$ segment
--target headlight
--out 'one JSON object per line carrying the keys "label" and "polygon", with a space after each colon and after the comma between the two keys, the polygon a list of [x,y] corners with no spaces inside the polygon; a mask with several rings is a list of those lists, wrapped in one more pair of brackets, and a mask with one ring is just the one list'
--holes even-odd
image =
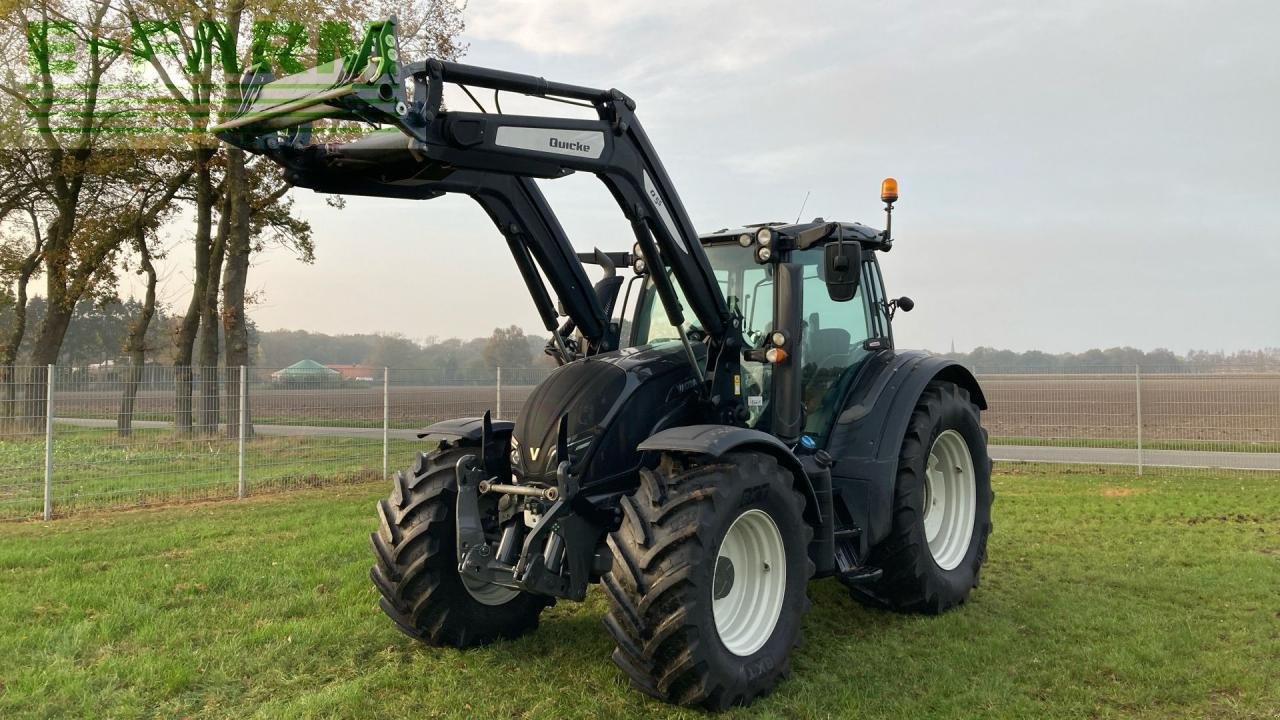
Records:
{"label": "headlight", "polygon": [[773,254],[768,247],[761,247],[756,250],[756,260],[761,263],[768,262]]}
{"label": "headlight", "polygon": [[773,234],[771,230],[767,228],[760,228],[756,234],[756,239],[759,245],[763,247],[768,246],[771,242],[773,238]]}
{"label": "headlight", "polygon": [[744,233],[739,235],[737,239],[740,246],[745,248],[749,246],[752,242],[752,238],[748,233]]}

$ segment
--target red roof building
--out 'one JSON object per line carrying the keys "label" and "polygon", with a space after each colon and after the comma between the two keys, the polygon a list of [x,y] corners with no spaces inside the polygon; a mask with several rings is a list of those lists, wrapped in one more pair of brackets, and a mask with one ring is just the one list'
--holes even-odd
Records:
{"label": "red roof building", "polygon": [[343,379],[356,380],[372,380],[374,376],[374,369],[369,366],[349,364],[327,364],[326,367],[339,373]]}

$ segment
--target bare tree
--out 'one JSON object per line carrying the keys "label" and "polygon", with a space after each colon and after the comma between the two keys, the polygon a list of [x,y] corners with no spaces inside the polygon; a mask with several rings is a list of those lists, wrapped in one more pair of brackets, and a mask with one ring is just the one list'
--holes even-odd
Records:
{"label": "bare tree", "polygon": [[137,191],[128,204],[136,210],[125,217],[125,229],[132,233],[132,246],[138,257],[138,273],[145,277],[144,299],[138,315],[131,325],[122,349],[129,359],[117,422],[118,433],[122,436],[131,436],[135,403],[139,387],[142,383],[147,351],[147,334],[156,311],[156,290],[158,275],[153,262],[154,253],[150,245],[151,239],[160,223],[176,209],[172,200],[193,174],[193,167],[171,155],[148,153],[138,155],[128,176]]}

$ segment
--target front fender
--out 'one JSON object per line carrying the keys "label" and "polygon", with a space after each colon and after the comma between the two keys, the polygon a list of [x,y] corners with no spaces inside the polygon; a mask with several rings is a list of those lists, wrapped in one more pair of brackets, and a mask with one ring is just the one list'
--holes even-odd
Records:
{"label": "front fender", "polygon": [[[478,418],[456,418],[435,423],[425,428],[416,435],[421,439],[431,437],[460,440],[462,444],[479,444],[482,440],[484,417]],[[501,420],[491,420],[492,429],[496,435],[510,434],[514,426],[514,422]]]}
{"label": "front fender", "polygon": [[804,518],[816,527],[821,521],[821,511],[816,492],[801,462],[787,445],[774,436],[758,430],[733,426],[708,424],[676,427],[658,432],[639,444],[638,449],[642,451],[660,451],[699,454],[717,458],[734,450],[747,449],[769,453],[775,457],[783,467],[789,470],[794,476],[793,486],[805,496]]}

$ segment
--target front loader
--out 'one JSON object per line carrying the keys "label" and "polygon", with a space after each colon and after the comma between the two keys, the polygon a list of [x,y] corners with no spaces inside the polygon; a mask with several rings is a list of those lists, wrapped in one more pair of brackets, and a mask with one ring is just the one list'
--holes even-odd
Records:
{"label": "front loader", "polygon": [[[240,108],[215,130],[224,141],[279,162],[291,183],[320,192],[423,199],[459,192],[477,200],[501,231],[549,335],[548,351],[561,365],[532,391],[514,423],[485,416],[436,423],[422,432],[435,446],[394,479],[391,495],[379,503],[372,575],[386,613],[404,633],[430,644],[469,647],[532,631],[542,609],[559,599],[583,600],[590,584],[601,584],[611,606],[603,622],[616,643],[613,659],[636,688],[665,701],[714,709],[749,703],[788,674],[790,651],[800,640],[809,580],[834,575],[859,602],[896,611],[937,613],[964,602],[977,584],[991,526],[990,462],[979,412],[987,406],[977,381],[964,367],[939,357],[895,349],[890,320],[913,303],[885,295],[877,254],[892,249],[892,233],[849,222],[763,223],[699,235],[625,94],[433,59],[401,64],[391,20],[371,25],[358,52],[301,75],[274,80],[262,70],[245,75]],[[575,173],[591,172],[605,184],[632,227],[631,252],[577,254],[536,183]],[[591,120],[445,109],[442,91],[447,83],[582,105],[595,111]],[[317,143],[312,122],[321,119],[364,123],[376,129],[358,137]],[[881,197],[892,211],[897,182],[885,181]],[[602,267],[604,278],[592,286],[584,264]]]}

